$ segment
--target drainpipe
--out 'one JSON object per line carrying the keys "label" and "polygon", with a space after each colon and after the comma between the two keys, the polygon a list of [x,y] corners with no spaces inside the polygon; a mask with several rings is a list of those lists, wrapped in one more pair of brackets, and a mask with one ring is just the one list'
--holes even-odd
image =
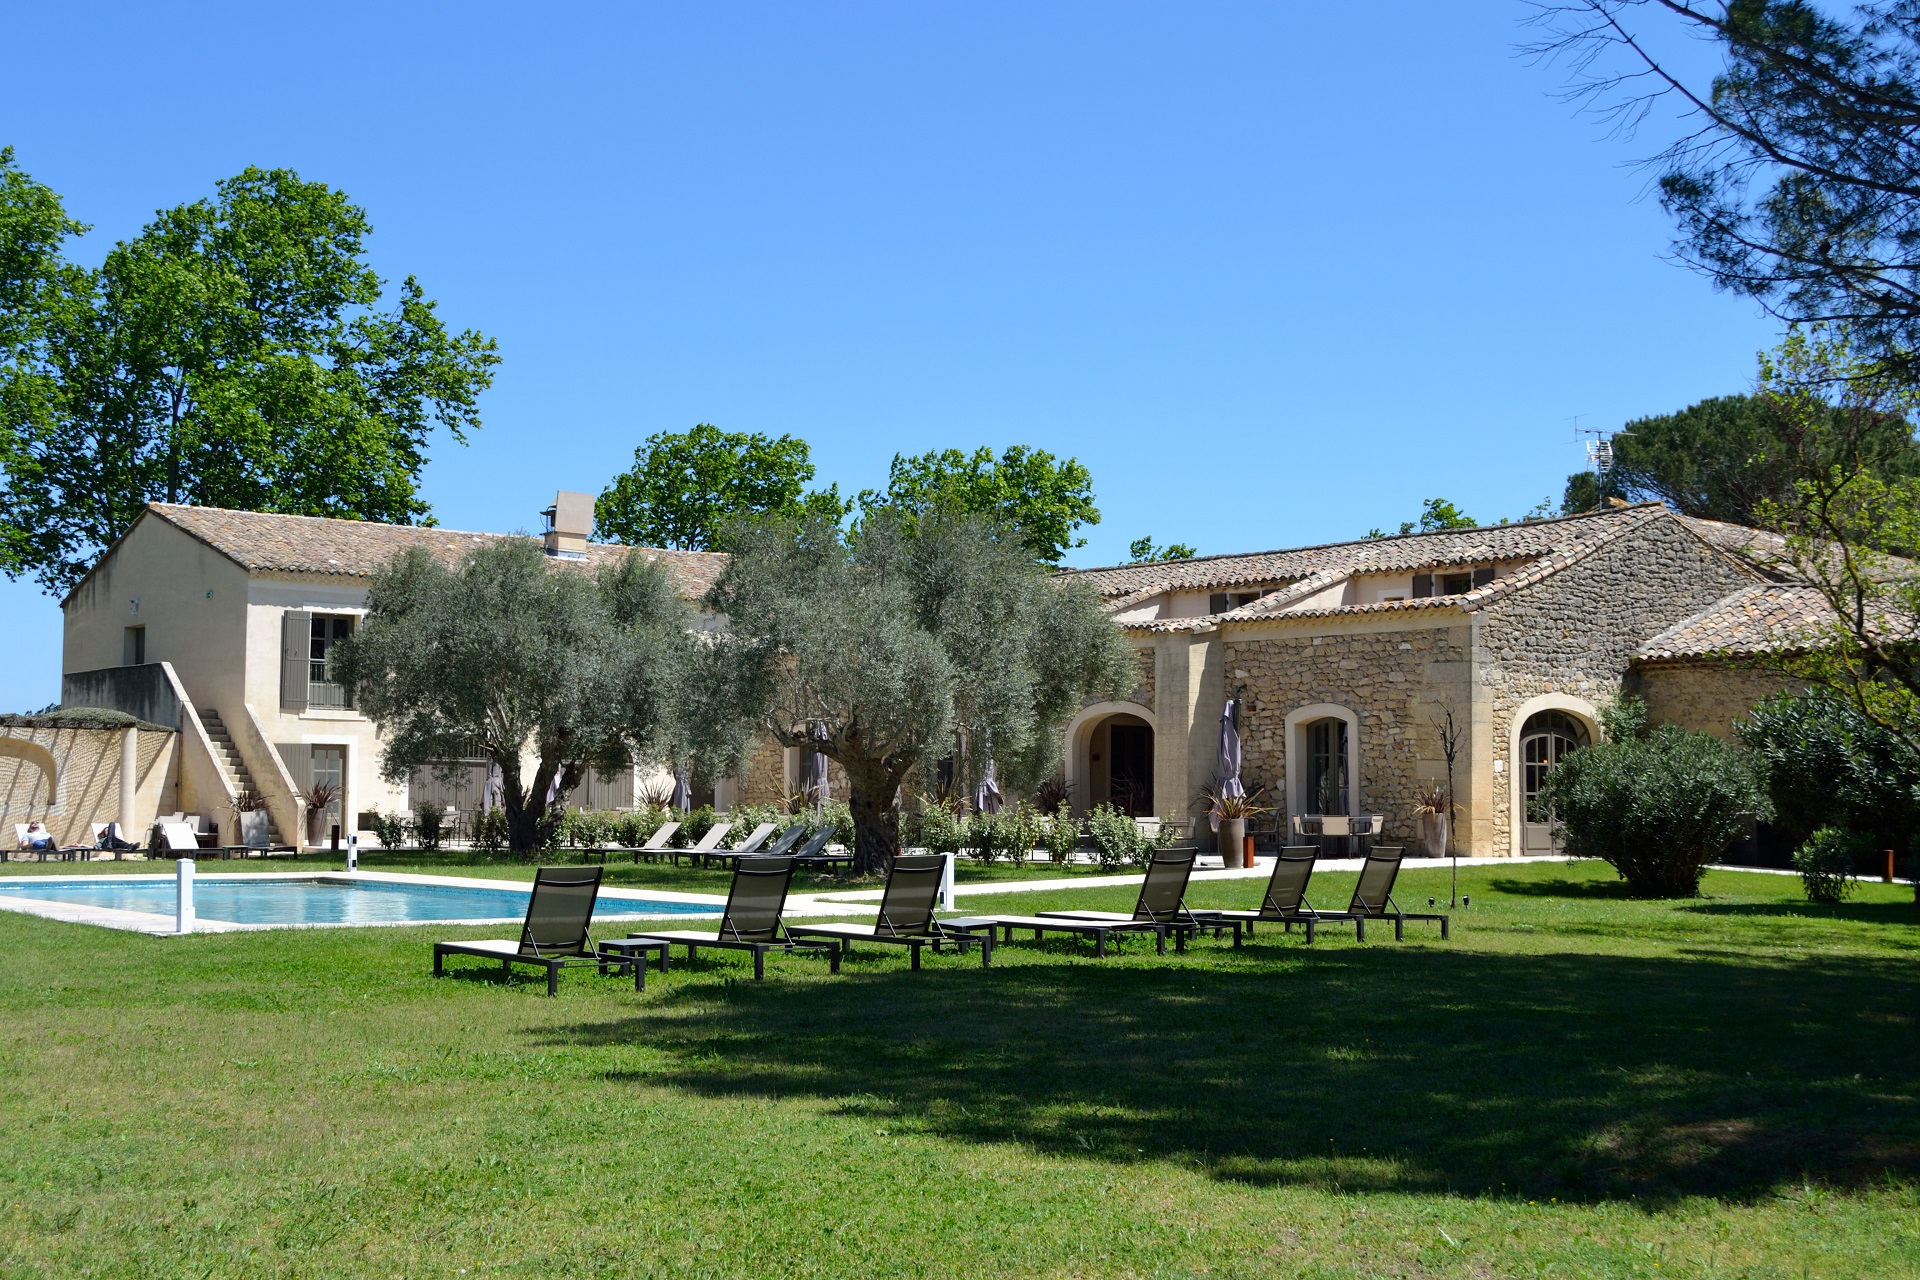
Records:
{"label": "drainpipe", "polygon": [[136,811],[137,789],[138,728],[128,727],[123,733],[121,741],[119,783],[119,830],[123,839],[132,840],[138,824]]}

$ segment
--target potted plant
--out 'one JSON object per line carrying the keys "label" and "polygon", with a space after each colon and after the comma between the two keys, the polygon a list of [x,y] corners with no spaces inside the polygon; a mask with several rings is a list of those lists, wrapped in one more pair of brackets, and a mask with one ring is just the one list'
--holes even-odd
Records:
{"label": "potted plant", "polygon": [[1448,846],[1450,798],[1446,788],[1434,783],[1416,793],[1414,812],[1417,821],[1422,848],[1427,856],[1437,858],[1446,856]]}
{"label": "potted plant", "polygon": [[1252,841],[1246,832],[1247,819],[1271,811],[1270,807],[1258,803],[1265,789],[1257,790],[1250,794],[1223,794],[1217,784],[1203,791],[1201,799],[1210,820],[1218,834],[1223,867],[1252,867],[1254,863]]}
{"label": "potted plant", "polygon": [[307,843],[310,847],[317,847],[326,835],[324,825],[328,810],[340,794],[340,788],[334,783],[317,783],[308,789],[304,797],[307,807],[306,813]]}

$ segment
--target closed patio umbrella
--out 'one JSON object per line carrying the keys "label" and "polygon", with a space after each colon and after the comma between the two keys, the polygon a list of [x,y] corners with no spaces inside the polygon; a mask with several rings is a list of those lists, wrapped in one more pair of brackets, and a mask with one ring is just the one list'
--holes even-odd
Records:
{"label": "closed patio umbrella", "polygon": [[[806,753],[802,792],[811,799],[816,810],[822,809],[829,798],[829,782],[827,756],[816,749]],[[824,724],[816,722],[809,733],[814,742],[824,742],[828,735]]]}
{"label": "closed patio umbrella", "polygon": [[986,755],[981,779],[974,792],[974,807],[977,812],[999,813],[1005,803],[997,785],[995,763],[992,757],[990,734],[984,734],[983,745]]}
{"label": "closed patio umbrella", "polygon": [[[1239,729],[1239,711],[1237,699],[1229,698],[1224,703],[1220,726],[1217,768],[1217,795],[1221,798],[1242,797],[1246,794],[1239,777],[1242,763],[1242,746]],[[1209,815],[1211,828],[1217,832],[1219,828],[1220,816],[1217,808]]]}
{"label": "closed patio umbrella", "polygon": [[692,809],[692,794],[688,770],[684,767],[676,768],[674,786],[669,805],[684,814]]}
{"label": "closed patio umbrella", "polygon": [[483,811],[490,811],[504,807],[504,776],[498,762],[490,762],[487,768],[483,789],[481,807]]}

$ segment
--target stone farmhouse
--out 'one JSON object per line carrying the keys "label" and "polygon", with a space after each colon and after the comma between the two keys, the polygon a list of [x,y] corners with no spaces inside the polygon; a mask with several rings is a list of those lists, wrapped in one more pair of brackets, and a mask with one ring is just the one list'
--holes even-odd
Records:
{"label": "stone farmhouse", "polygon": [[[1381,814],[1389,836],[1410,835],[1416,790],[1447,778],[1438,726],[1450,711],[1459,733],[1454,775],[1461,851],[1497,855],[1550,849],[1549,825],[1528,819],[1527,794],[1552,762],[1599,733],[1595,710],[1624,688],[1646,695],[1653,716],[1720,733],[1779,681],[1727,653],[1764,654],[1786,624],[1818,604],[1768,573],[1766,534],[1677,516],[1653,503],[1556,520],[1063,573],[1097,588],[1139,656],[1139,683],[1126,698],[1086,706],[1068,726],[1064,769],[1076,809],[1109,800],[1140,816],[1188,819],[1213,772],[1223,700],[1241,700],[1246,784],[1266,788],[1278,822],[1311,813]],[[90,784],[139,808],[95,814],[142,830],[155,812],[198,811],[220,819],[241,790],[265,796],[279,841],[304,835],[299,796],[321,781],[340,791],[319,830],[358,825],[361,815],[430,803],[477,809],[484,765],[451,785],[423,769],[398,786],[381,777],[379,734],[329,675],[327,652],[364,616],[371,573],[402,548],[423,547],[447,562],[496,535],[153,503],[66,598],[62,706],[108,708],[178,732],[178,742],[137,751],[142,776],[121,787],[101,775]],[[589,544],[592,498],[563,492],[546,512],[545,550],[558,562],[592,566],[633,553],[662,561],[687,600],[700,599],[725,563],[717,554]],[[769,743],[756,750],[739,778],[711,780],[704,789],[717,805],[775,800],[798,789],[798,754]],[[572,802],[601,808],[633,805],[644,781],[590,777]],[[51,773],[12,789],[46,799],[59,787]]]}
{"label": "stone farmhouse", "polygon": [[1448,779],[1440,728],[1450,711],[1458,734],[1454,776],[1458,849],[1482,856],[1552,851],[1551,823],[1530,820],[1528,796],[1559,757],[1598,735],[1597,708],[1626,690],[1647,697],[1650,717],[1728,736],[1734,720],[1782,682],[1759,665],[1727,658],[1762,656],[1799,620],[1819,615],[1818,596],[1774,579],[1767,566],[1777,543],[1758,531],[1678,516],[1656,503],[1565,518],[1264,552],[1074,571],[1100,592],[1139,656],[1139,684],[1127,698],[1085,707],[1068,728],[1066,775],[1079,804],[1109,800],[1138,814],[1185,817],[1215,773],[1222,706],[1228,696],[1240,700],[1244,784],[1263,787],[1280,823],[1302,814],[1379,814],[1388,837],[1411,843],[1417,791]]}

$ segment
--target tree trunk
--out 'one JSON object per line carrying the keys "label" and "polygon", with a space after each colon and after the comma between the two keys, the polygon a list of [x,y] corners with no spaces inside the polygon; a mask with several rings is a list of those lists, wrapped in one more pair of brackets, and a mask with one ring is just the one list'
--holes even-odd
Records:
{"label": "tree trunk", "polygon": [[562,809],[547,804],[546,798],[556,772],[561,774],[561,793],[569,792],[578,783],[581,770],[576,763],[557,763],[542,759],[528,789],[521,786],[517,759],[512,762],[500,761],[503,778],[504,804],[508,829],[509,851],[518,856],[530,857],[550,845]]}
{"label": "tree trunk", "polygon": [[898,792],[900,779],[886,764],[874,761],[841,759],[849,781],[849,804],[855,828],[854,872],[861,875],[883,875],[888,873],[900,847]]}

